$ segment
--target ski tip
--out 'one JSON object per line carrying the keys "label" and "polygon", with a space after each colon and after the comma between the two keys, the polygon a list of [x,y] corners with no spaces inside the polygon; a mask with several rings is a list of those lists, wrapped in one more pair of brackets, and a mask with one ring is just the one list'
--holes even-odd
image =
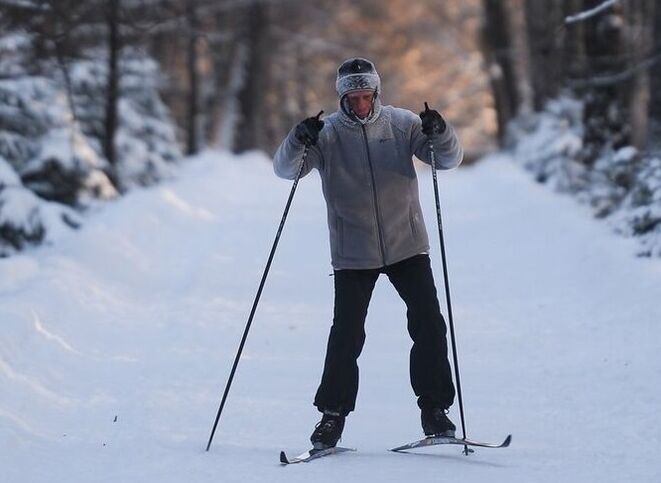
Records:
{"label": "ski tip", "polygon": [[502,447],[508,447],[510,444],[512,439],[512,435],[510,433],[505,439],[503,443],[502,442]]}
{"label": "ski tip", "polygon": [[289,464],[289,461],[284,451],[281,451],[280,454],[280,463],[284,465]]}

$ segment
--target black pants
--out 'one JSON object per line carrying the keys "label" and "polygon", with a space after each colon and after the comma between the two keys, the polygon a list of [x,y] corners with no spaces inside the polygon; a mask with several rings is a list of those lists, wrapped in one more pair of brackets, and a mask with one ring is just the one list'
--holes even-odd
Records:
{"label": "black pants", "polygon": [[333,411],[345,415],[354,410],[358,388],[359,371],[357,361],[365,340],[364,326],[368,307],[376,281],[381,273],[385,273],[407,306],[408,331],[414,343],[410,352],[410,372],[411,384],[420,407],[451,407],[455,393],[448,358],[445,322],[441,314],[428,255],[422,254],[379,269],[357,270],[336,270],[334,278],[335,284],[335,301],[333,322],[330,332],[322,379],[313,403],[321,411]]}

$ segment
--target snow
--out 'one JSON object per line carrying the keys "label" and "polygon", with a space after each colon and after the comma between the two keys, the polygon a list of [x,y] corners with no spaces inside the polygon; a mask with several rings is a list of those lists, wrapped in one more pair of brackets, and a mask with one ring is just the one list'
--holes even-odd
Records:
{"label": "snow", "polygon": [[[660,374],[661,260],[632,258],[633,240],[614,236],[606,225],[590,218],[589,209],[534,183],[511,159],[501,156],[439,176],[468,432],[475,439],[500,442],[511,431],[513,439],[510,449],[480,450],[466,458],[459,447],[426,449],[411,455],[393,454],[386,449],[420,437],[419,414],[408,381],[408,349],[404,306],[385,278],[378,281],[367,321],[367,342],[361,358],[361,382],[357,410],[348,418],[343,443],[360,451],[283,469],[278,463],[279,450],[303,451],[318,415],[311,402],[320,376],[332,309],[332,295],[325,211],[317,175],[304,178],[299,186],[211,452],[204,451],[216,411],[291,184],[275,177],[268,160],[254,153],[237,158],[218,152],[208,152],[176,169],[178,178],[144,190],[134,190],[90,216],[81,230],[64,232],[58,242],[0,261],[0,464],[5,482],[85,481],[106,482],[372,481],[451,480],[466,482],[661,481]],[[430,234],[436,234],[431,174],[420,166],[422,201]],[[440,293],[442,281],[437,237],[432,236],[432,258]],[[456,404],[450,415],[458,423]]]}
{"label": "snow", "polygon": [[29,246],[44,242],[49,243],[54,243],[69,232],[71,228],[78,228],[82,221],[78,213],[66,206],[40,199],[32,192],[19,185],[3,187],[0,183],[0,227],[3,237],[0,241],[0,257],[9,256]]}
{"label": "snow", "polygon": [[0,188],[11,186],[20,185],[20,179],[18,175],[14,170],[7,160],[0,154]]}
{"label": "snow", "polygon": [[632,146],[614,147],[615,136],[608,135],[602,142],[583,142],[587,135],[583,117],[583,101],[565,93],[546,103],[543,112],[523,114],[508,125],[507,143],[512,156],[541,183],[547,184],[552,190],[574,196],[578,201],[590,207],[594,216],[606,219],[614,231],[626,236],[635,236],[638,242],[634,252],[639,256],[661,256],[661,163],[656,152],[640,152]]}
{"label": "snow", "polygon": [[[2,210],[0,213],[0,225],[11,224],[19,226],[32,218],[32,213],[38,209],[38,204],[37,197],[29,191],[24,189],[15,189],[15,191],[9,191],[13,188],[8,188],[3,191]],[[8,197],[7,193],[13,193]],[[29,220],[27,223],[31,224]]]}

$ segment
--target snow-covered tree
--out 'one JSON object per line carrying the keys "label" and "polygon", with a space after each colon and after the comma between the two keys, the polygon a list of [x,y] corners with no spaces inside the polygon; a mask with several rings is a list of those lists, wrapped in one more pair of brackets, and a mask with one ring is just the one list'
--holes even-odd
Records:
{"label": "snow-covered tree", "polygon": [[618,226],[625,234],[637,236],[641,241],[640,255],[661,257],[661,157],[655,157],[642,158],[631,189],[623,201],[624,210],[620,216],[621,220]]}
{"label": "snow-covered tree", "polygon": [[0,255],[4,256],[27,246],[47,241],[64,226],[79,226],[80,218],[67,205],[80,209],[86,207],[95,199],[109,199],[118,195],[108,173],[115,175],[122,189],[153,183],[168,175],[171,163],[181,157],[169,115],[158,94],[159,69],[156,63],[143,54],[127,50],[122,58],[122,96],[119,103],[120,122],[116,140],[119,162],[114,170],[104,157],[102,148],[104,109],[105,65],[95,60],[79,60],[67,65],[67,75],[60,69],[47,69],[48,61],[43,61],[40,69],[34,68],[32,37],[25,32],[15,31],[0,37],[0,173]]}
{"label": "snow-covered tree", "polygon": [[21,177],[23,184],[43,198],[75,206],[82,205],[91,198],[106,198],[114,196],[114,189],[103,172],[106,164],[94,151],[74,120],[64,93],[53,80],[38,76],[23,75],[19,77],[0,80],[0,153]]}
{"label": "snow-covered tree", "polygon": [[[180,159],[182,155],[176,137],[174,126],[168,110],[158,95],[160,71],[155,61],[142,52],[128,48],[123,50],[120,60],[121,79],[118,111],[119,121],[115,139],[116,155],[115,177],[121,189],[125,190],[135,186],[144,186],[152,184],[170,175],[172,163]],[[96,152],[100,155],[103,151],[105,108],[103,101],[106,87],[107,68],[106,63],[97,61],[107,55],[103,49],[88,53],[93,60],[81,60],[72,64],[70,72],[75,110],[83,131],[91,140]]]}
{"label": "snow-covered tree", "polygon": [[556,191],[573,195],[581,202],[591,207],[595,216],[606,218],[619,233],[639,238],[640,243],[638,253],[642,256],[661,256],[661,158],[646,152],[641,152],[631,146],[617,147],[607,143],[603,145],[590,166],[585,161],[585,156],[594,157],[594,144],[587,149],[584,140],[585,125],[584,102],[567,95],[548,102],[542,112],[520,116],[509,125],[508,144],[514,156],[539,182],[546,183]]}
{"label": "snow-covered tree", "polygon": [[81,222],[79,216],[72,210],[60,204],[44,201],[22,185],[20,178],[9,162],[0,155],[0,257],[6,257],[29,246],[33,246],[55,238],[67,228],[78,228]]}

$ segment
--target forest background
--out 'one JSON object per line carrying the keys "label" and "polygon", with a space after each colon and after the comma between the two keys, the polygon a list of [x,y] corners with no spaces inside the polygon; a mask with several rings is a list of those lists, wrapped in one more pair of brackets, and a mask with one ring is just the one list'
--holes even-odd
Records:
{"label": "forest background", "polygon": [[49,241],[59,230],[80,227],[88,210],[138,187],[151,185],[172,176],[172,165],[209,147],[240,153],[256,149],[272,154],[289,129],[302,119],[323,110],[331,113],[337,106],[334,81],[337,65],[349,56],[364,56],[374,61],[382,77],[384,102],[419,112],[426,100],[455,125],[466,151],[466,164],[498,149],[507,150],[538,181],[575,196],[598,217],[608,218],[617,232],[640,238],[639,256],[661,256],[661,168],[659,134],[661,130],[661,8],[652,0],[505,0],[419,1],[181,0],[0,0],[0,255],[7,256],[33,245]]}

